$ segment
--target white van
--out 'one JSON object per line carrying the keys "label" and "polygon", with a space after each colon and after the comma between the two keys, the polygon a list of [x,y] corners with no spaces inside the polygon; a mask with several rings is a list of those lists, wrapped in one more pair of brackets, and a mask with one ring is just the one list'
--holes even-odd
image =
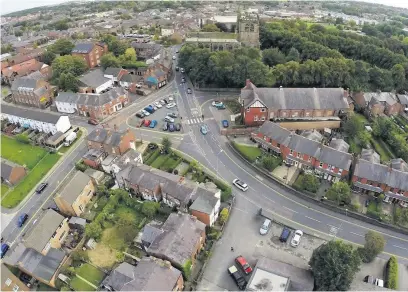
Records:
{"label": "white van", "polygon": [[262,235],[266,235],[268,233],[271,226],[271,222],[272,223],[270,219],[265,219],[265,220],[260,229],[260,234]]}
{"label": "white van", "polygon": [[375,283],[375,285],[380,287],[384,287],[384,281],[381,279],[376,278],[375,281],[374,285]]}

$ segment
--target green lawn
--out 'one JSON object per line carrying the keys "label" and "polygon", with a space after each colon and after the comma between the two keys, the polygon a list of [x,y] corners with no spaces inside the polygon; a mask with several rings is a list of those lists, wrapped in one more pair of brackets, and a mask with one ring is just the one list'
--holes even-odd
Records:
{"label": "green lawn", "polygon": [[371,144],[372,144],[375,150],[380,156],[382,162],[386,162],[392,160],[390,159],[395,158],[395,156],[388,148],[382,140],[378,140],[373,137],[371,140]]}
{"label": "green lawn", "polygon": [[160,155],[149,165],[155,168],[160,168],[164,162],[168,159],[170,155]]}
{"label": "green lawn", "polygon": [[31,169],[47,154],[46,150],[40,147],[27,144],[20,143],[20,142],[12,138],[2,135],[1,136],[1,157],[7,159],[23,166],[24,164],[27,168]]}
{"label": "green lawn", "polygon": [[76,276],[75,277],[74,276],[70,282],[70,286],[76,291],[95,291],[96,289],[87,283]]}
{"label": "green lawn", "polygon": [[61,156],[58,154],[48,154],[37,164],[19,184],[11,191],[4,197],[2,198],[1,205],[7,208],[13,208],[17,206],[30,192],[36,185],[48,172],[57,162]]}
{"label": "green lawn", "polygon": [[3,197],[9,189],[9,187],[7,185],[3,184],[1,184],[1,197]]}
{"label": "green lawn", "polygon": [[357,117],[359,121],[365,125],[369,124],[369,122],[365,116],[359,113],[354,113],[356,117]]}
{"label": "green lawn", "polygon": [[240,144],[234,142],[234,147],[246,158],[250,161],[253,162],[257,159],[256,158],[262,154],[262,150],[257,147]]}
{"label": "green lawn", "polygon": [[76,270],[76,273],[91,283],[97,286],[100,284],[104,277],[104,273],[98,269],[91,265],[87,263],[81,265],[81,267]]}

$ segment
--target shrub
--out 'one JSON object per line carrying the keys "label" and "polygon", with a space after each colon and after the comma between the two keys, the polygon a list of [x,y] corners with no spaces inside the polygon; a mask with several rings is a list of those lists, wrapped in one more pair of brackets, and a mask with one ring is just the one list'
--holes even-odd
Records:
{"label": "shrub", "polygon": [[191,274],[192,263],[191,259],[188,259],[182,267],[183,277],[184,275],[185,280],[188,280],[190,278]]}
{"label": "shrub", "polygon": [[232,189],[233,188],[229,187],[225,190],[222,190],[221,193],[221,202],[225,202],[229,200],[232,194]]}
{"label": "shrub", "polygon": [[385,285],[387,288],[397,290],[398,288],[398,265],[397,260],[395,256],[392,256],[387,263],[386,268]]}
{"label": "shrub", "polygon": [[84,164],[82,160],[80,161],[75,164],[75,168],[80,171],[83,172],[88,168],[88,166]]}
{"label": "shrub", "polygon": [[227,222],[229,216],[229,212],[227,208],[223,208],[223,209],[220,214],[220,223],[222,224],[226,223],[226,220]]}
{"label": "shrub", "polygon": [[281,159],[273,157],[274,156],[267,156],[262,159],[262,163],[263,167],[270,171],[274,170],[276,167],[280,165],[281,161]]}
{"label": "shrub", "polygon": [[102,234],[102,228],[100,224],[96,222],[93,222],[87,225],[86,225],[85,229],[85,233],[88,237],[93,238],[96,240],[100,239]]}
{"label": "shrub", "polygon": [[314,193],[318,190],[319,186],[319,181],[317,177],[311,174],[306,174],[302,176],[300,182],[302,189]]}
{"label": "shrub", "polygon": [[16,135],[16,140],[20,142],[25,144],[29,144],[30,141],[29,140],[28,136],[25,134],[20,134]]}
{"label": "shrub", "polygon": [[152,219],[157,212],[160,207],[160,204],[156,202],[154,202],[146,201],[145,203],[144,201],[141,212],[146,216]]}

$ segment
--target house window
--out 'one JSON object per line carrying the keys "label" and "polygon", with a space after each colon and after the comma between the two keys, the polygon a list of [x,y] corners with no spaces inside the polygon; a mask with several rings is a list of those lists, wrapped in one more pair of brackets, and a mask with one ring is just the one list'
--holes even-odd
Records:
{"label": "house window", "polygon": [[343,171],[343,169],[339,168],[338,172],[340,175]]}
{"label": "house window", "polygon": [[293,150],[290,150],[290,154],[293,155]]}
{"label": "house window", "polygon": [[299,153],[297,153],[297,158],[300,158],[301,156],[301,154]]}
{"label": "house window", "polygon": [[83,213],[83,208],[82,203],[80,206],[79,204],[79,208]]}
{"label": "house window", "polygon": [[60,241],[64,236],[66,232],[67,231],[64,231],[59,238]]}
{"label": "house window", "polygon": [[265,108],[261,108],[260,112],[261,111],[262,112],[266,112],[266,109]]}
{"label": "house window", "polygon": [[320,162],[319,165],[319,167],[323,167],[323,162]]}
{"label": "house window", "polygon": [[247,107],[246,112],[250,112],[250,108],[248,108]]}
{"label": "house window", "polygon": [[13,288],[13,291],[15,292],[19,290],[19,287],[16,283]]}
{"label": "house window", "polygon": [[308,158],[309,163],[310,161],[311,163],[312,158],[310,155]]}
{"label": "house window", "polygon": [[11,285],[12,281],[9,277],[5,282],[6,285],[9,286]]}
{"label": "house window", "polygon": [[258,116],[255,116],[254,119],[254,121],[258,121]]}
{"label": "house window", "polygon": [[263,115],[261,118],[261,121],[265,121],[265,117]]}

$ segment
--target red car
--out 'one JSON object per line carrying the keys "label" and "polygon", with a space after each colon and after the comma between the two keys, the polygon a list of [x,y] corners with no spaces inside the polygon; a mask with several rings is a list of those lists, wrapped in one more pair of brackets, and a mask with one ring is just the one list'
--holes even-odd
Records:
{"label": "red car", "polygon": [[144,126],[146,127],[150,127],[149,126],[151,122],[151,120],[146,119],[144,122]]}
{"label": "red car", "polygon": [[142,127],[144,125],[145,119],[142,119],[138,121],[136,125],[138,127]]}
{"label": "red car", "polygon": [[89,124],[94,125],[98,125],[99,123],[97,120],[93,119],[89,119],[88,122]]}
{"label": "red car", "polygon": [[245,274],[250,274],[252,272],[252,268],[248,263],[244,257],[240,256],[238,256],[235,260],[235,261],[240,268],[244,271]]}

